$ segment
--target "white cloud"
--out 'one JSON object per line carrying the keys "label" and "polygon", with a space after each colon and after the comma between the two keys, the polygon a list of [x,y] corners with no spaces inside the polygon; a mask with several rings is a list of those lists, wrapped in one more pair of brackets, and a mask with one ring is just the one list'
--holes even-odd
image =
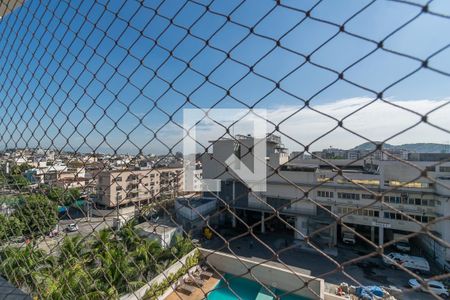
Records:
{"label": "white cloud", "polygon": [[[373,141],[387,140],[388,143],[395,144],[428,142],[439,143],[450,143],[450,134],[421,122],[421,116],[440,106],[450,102],[448,99],[440,100],[412,100],[406,101],[392,100],[388,103],[378,100],[372,103],[372,99],[366,98],[350,98],[336,101],[331,103],[316,105],[312,105],[312,109],[306,108],[299,111],[300,107],[296,106],[282,106],[276,109],[267,109],[267,119],[273,123],[278,124],[284,144],[292,151],[304,149],[299,143],[310,146],[310,150],[320,150],[331,146],[346,149],[351,148],[367,141],[356,134]],[[243,114],[221,112],[217,114],[209,113],[210,117],[217,121],[225,120],[223,126],[210,121],[203,122],[197,130],[197,141],[205,147],[210,145],[210,141],[221,137],[227,132],[224,128],[229,127],[232,122],[239,119]],[[175,151],[181,150],[182,129],[169,122],[158,133],[158,138],[171,149],[176,144]],[[450,131],[450,104],[437,109],[428,116],[428,121]],[[256,117],[251,116],[229,130],[233,134],[246,134],[251,132],[251,120]],[[159,142],[153,141],[146,149],[151,152],[166,153],[168,148]],[[343,120],[344,127],[356,133],[352,133],[342,128],[336,128],[338,120]],[[390,138],[405,129],[409,129],[396,137]],[[407,108],[412,112],[396,107],[397,106]],[[274,128],[268,124],[269,131]],[[204,151],[201,147],[197,151]]]}
{"label": "white cloud", "polygon": [[[434,109],[449,102],[448,100],[433,101],[429,100],[421,100],[405,101],[391,100],[387,103],[379,100],[371,103],[372,99],[366,98],[352,98],[337,101],[332,103],[312,106],[313,109],[305,109],[292,116],[280,125],[280,131],[305,144],[311,144],[312,149],[319,150],[330,146],[342,148],[350,148],[366,141],[362,137],[374,141],[389,140],[386,142],[396,144],[425,142],[446,143],[450,142],[450,134],[444,131],[436,129],[429,125],[421,122],[421,117]],[[429,122],[446,129],[450,129],[450,105],[446,105],[431,113],[428,118]],[[280,122],[299,108],[291,107],[283,107],[268,113],[274,122]],[[343,126],[354,133],[339,128],[333,129],[339,124],[333,118],[343,121]],[[287,146],[292,149],[299,148],[298,144],[286,139]],[[405,110],[399,107],[407,108],[412,111]],[[395,136],[404,130],[408,131]],[[328,116],[321,115],[320,112]],[[327,135],[319,139],[323,135]],[[412,129],[407,129],[412,126]]]}
{"label": "white cloud", "polygon": [[[277,109],[267,110],[267,117],[273,124],[280,124],[279,129],[284,135],[283,141],[290,150],[303,149],[299,143],[306,145],[311,145],[310,149],[318,150],[332,146],[347,149],[367,141],[361,137],[374,141],[388,140],[388,143],[396,144],[425,142],[446,143],[450,142],[450,134],[434,128],[427,124],[421,122],[421,116],[444,104],[448,103],[448,100],[435,101],[431,100],[414,100],[408,101],[390,100],[389,103],[378,100],[372,103],[372,99],[366,98],[353,98],[341,100],[326,104],[317,105],[298,111],[300,107],[284,106]],[[204,146],[208,145],[208,141],[216,139],[224,134],[225,130],[217,125],[203,126],[197,133],[197,138]],[[447,105],[430,114],[428,120],[434,124],[446,129],[450,128],[450,105]],[[230,132],[245,134],[251,132],[248,123],[242,122]],[[350,132],[342,128],[336,128],[339,120],[343,120],[344,127],[355,133]],[[174,142],[180,135],[171,135]],[[409,129],[398,136],[394,136],[405,129]],[[232,118],[232,114],[221,117]],[[268,125],[269,130],[273,129],[273,125]],[[398,107],[406,107],[409,111]]]}

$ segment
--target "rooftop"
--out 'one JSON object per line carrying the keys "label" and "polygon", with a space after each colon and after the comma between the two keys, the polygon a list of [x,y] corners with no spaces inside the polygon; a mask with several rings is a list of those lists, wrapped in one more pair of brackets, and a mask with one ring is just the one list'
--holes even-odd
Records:
{"label": "rooftop", "polygon": [[217,199],[210,197],[194,197],[192,198],[178,198],[177,201],[180,204],[186,207],[191,208],[195,208],[211,202],[213,202]]}
{"label": "rooftop", "polygon": [[154,233],[160,235],[167,233],[167,232],[177,230],[177,226],[176,228],[173,224],[168,225],[168,224],[155,223],[151,222],[145,222],[135,226],[136,229],[140,229],[146,232],[150,233]]}

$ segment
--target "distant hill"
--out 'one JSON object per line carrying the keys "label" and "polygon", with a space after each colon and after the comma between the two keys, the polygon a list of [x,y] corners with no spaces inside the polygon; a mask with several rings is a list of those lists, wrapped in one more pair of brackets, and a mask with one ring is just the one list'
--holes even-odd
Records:
{"label": "distant hill", "polygon": [[[396,145],[386,144],[383,145],[384,149],[402,149],[413,152],[420,153],[450,153],[450,145],[446,144],[430,143],[413,143],[409,144]],[[367,142],[362,144],[351,149],[352,150],[375,150],[375,145],[369,142]]]}

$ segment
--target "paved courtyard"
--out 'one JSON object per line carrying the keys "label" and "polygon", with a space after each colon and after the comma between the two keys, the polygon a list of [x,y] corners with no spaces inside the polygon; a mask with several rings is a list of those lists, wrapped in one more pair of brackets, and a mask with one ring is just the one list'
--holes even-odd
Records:
{"label": "paved courtyard", "polygon": [[[340,264],[360,256],[361,254],[351,249],[339,248],[337,257],[332,257],[328,258],[317,252],[303,250],[296,248],[291,249],[279,252],[279,259],[285,264],[294,270],[294,271],[323,278],[326,282],[326,289],[330,292],[334,292],[336,286],[345,281],[350,285],[378,285],[395,287],[405,290],[408,288],[407,283],[411,276],[403,271],[390,269],[384,266],[380,257],[375,257],[367,258],[362,261],[364,264],[359,263],[346,266],[342,271],[339,270],[336,263]],[[217,237],[210,241],[204,241],[203,247],[218,250],[225,252],[232,252],[237,255],[249,258],[258,261],[263,261],[270,260],[269,264],[273,264],[285,268],[280,262],[273,258],[273,254],[268,250],[267,246],[278,251],[285,248],[286,242],[284,237],[264,236],[258,235],[258,238],[263,240],[266,245],[264,245],[254,238],[248,235],[229,242],[229,248]],[[403,291],[403,299],[436,299],[426,293],[415,291]],[[290,240],[287,245],[292,245]]]}

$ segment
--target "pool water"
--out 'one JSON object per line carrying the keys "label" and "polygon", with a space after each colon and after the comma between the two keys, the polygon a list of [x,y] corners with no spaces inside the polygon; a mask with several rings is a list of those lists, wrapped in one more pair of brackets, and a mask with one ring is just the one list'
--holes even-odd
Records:
{"label": "pool water", "polygon": [[[264,288],[257,282],[244,278],[238,277],[234,277],[229,274],[225,274],[224,277],[228,283],[228,285],[223,279],[219,281],[215,287],[208,295],[207,300],[232,300],[236,299],[249,300],[265,300],[274,299],[272,295]],[[307,299],[296,295],[295,295],[286,295],[281,297],[281,299],[286,300],[302,300]],[[277,295],[281,295],[285,293],[284,291],[274,288],[270,290]],[[239,297],[235,296],[238,295]]]}

